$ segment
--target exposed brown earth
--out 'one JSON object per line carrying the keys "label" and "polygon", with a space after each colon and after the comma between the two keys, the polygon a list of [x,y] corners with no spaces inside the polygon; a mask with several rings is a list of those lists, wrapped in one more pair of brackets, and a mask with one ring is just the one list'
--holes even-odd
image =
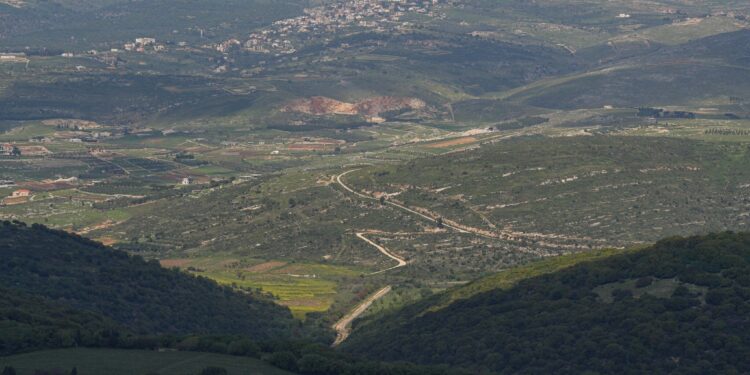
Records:
{"label": "exposed brown earth", "polygon": [[19,150],[20,150],[22,155],[27,156],[42,156],[47,155],[52,153],[45,147],[43,146],[18,146]]}
{"label": "exposed brown earth", "polygon": [[29,201],[29,197],[21,196],[23,197],[7,197],[0,200],[0,204],[5,205],[13,205],[27,203],[25,202]]}
{"label": "exposed brown earth", "polygon": [[428,144],[427,147],[432,148],[444,148],[448,147],[461,145],[470,144],[477,142],[477,139],[474,137],[463,137],[459,138],[455,138],[435,143]]}
{"label": "exposed brown earth", "polygon": [[95,230],[105,229],[123,223],[121,222],[115,222],[111,220],[104,220],[106,221],[87,227],[86,227],[76,232],[78,234],[82,235],[86,234]]}
{"label": "exposed brown earth", "polygon": [[161,267],[169,268],[176,267],[181,268],[186,266],[190,263],[190,259],[162,259],[159,263],[163,266]]}
{"label": "exposed brown earth", "polygon": [[411,110],[417,110],[426,108],[426,103],[420,99],[416,98],[383,96],[369,98],[353,103],[342,102],[331,98],[318,96],[308,98],[295,100],[283,107],[282,111],[289,112],[296,112],[314,115],[329,115],[333,114],[344,115],[358,115],[374,117],[386,112],[408,109]]}
{"label": "exposed brown earth", "polygon": [[100,237],[95,240],[106,246],[111,246],[115,244],[119,241],[111,237],[105,236],[104,237]]}
{"label": "exposed brown earth", "polygon": [[347,339],[351,332],[351,328],[350,326],[353,321],[363,313],[377,300],[389,293],[393,289],[390,285],[381,289],[366,299],[350,312],[347,314],[334,324],[332,328],[337,332],[337,337],[335,341],[332,345],[334,348]]}

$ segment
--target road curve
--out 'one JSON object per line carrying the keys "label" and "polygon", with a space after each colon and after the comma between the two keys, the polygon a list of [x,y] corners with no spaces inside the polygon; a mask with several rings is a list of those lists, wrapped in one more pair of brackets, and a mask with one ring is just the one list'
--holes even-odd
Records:
{"label": "road curve", "polygon": [[[341,179],[343,176],[361,169],[353,169],[340,174],[336,178],[336,182],[343,188],[347,191],[361,198],[366,199],[373,200],[377,200],[376,198],[363,194],[353,189],[345,184]],[[437,219],[431,217],[419,212],[402,205],[386,200],[385,204],[393,206],[419,216],[427,220],[437,224]],[[460,233],[471,233],[471,232],[454,226],[443,222],[443,226],[454,230]]]}
{"label": "road curve", "polygon": [[336,341],[330,346],[335,347],[339,345],[348,338],[351,332],[350,326],[353,320],[354,320],[367,310],[375,301],[381,298],[391,291],[392,287],[390,285],[381,289],[367,298],[354,309],[348,313],[333,325],[332,327],[337,333]]}
{"label": "road curve", "polygon": [[407,263],[404,259],[392,253],[386,248],[365,237],[363,233],[356,233],[357,237],[363,240],[380,251],[381,253],[394,260],[398,262],[397,265],[386,269],[371,273],[368,275],[373,275],[385,272],[394,269],[405,266]]}

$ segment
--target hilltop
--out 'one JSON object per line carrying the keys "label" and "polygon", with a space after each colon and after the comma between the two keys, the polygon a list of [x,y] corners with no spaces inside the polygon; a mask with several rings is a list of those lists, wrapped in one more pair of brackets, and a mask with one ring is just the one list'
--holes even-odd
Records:
{"label": "hilltop", "polygon": [[[348,351],[391,360],[407,358],[422,363],[446,363],[483,371],[506,373],[579,373],[587,371],[602,373],[644,372],[653,373],[744,373],[750,369],[744,359],[750,351],[747,315],[750,309],[747,299],[750,283],[750,234],[729,232],[698,237],[665,239],[648,248],[579,264],[566,269],[521,281],[510,289],[502,287],[458,300],[433,312],[423,313],[429,302],[423,301],[360,327],[343,346]],[[438,295],[431,302],[442,300]]]}

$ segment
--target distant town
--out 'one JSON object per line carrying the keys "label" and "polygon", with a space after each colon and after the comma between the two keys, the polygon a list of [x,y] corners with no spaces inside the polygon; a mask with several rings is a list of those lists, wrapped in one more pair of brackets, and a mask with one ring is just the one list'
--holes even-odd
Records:
{"label": "distant town", "polygon": [[317,38],[351,28],[363,28],[378,32],[408,31],[414,24],[404,19],[407,14],[423,14],[430,17],[439,17],[436,11],[436,6],[442,1],[436,0],[387,1],[373,0],[355,0],[341,3],[332,3],[317,7],[306,9],[303,16],[276,21],[271,27],[250,34],[247,40],[230,39],[212,46],[220,52],[228,52],[235,48],[262,53],[291,54],[297,51],[294,39],[300,41]]}

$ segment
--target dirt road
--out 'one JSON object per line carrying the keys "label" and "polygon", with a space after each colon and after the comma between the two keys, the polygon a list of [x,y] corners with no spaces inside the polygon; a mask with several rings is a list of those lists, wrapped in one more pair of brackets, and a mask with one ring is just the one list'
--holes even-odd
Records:
{"label": "dirt road", "polygon": [[[531,239],[538,240],[542,239],[551,240],[561,239],[566,240],[579,240],[579,238],[556,234],[533,233],[494,229],[494,231],[462,225],[452,220],[443,218],[442,225],[457,232],[466,234],[469,233],[482,237],[492,239],[518,240],[527,239]],[[428,210],[420,208],[421,212],[390,200],[385,200],[385,204],[398,208],[423,218],[437,224],[437,214],[432,213]],[[376,198],[363,194],[346,185],[341,179],[346,175],[362,168],[347,171],[335,177],[335,179],[338,184],[347,191],[363,199],[376,200]],[[573,245],[555,244],[561,248],[571,247]],[[606,241],[599,239],[592,239],[584,238],[587,240],[592,240],[600,242]]]}
{"label": "dirt road", "polygon": [[377,249],[382,253],[388,257],[398,262],[397,265],[386,269],[371,273],[368,275],[373,275],[385,272],[394,269],[405,266],[408,263],[404,259],[392,253],[386,248],[372,241],[364,236],[365,233],[356,233],[356,236],[369,244]]}
{"label": "dirt road", "polygon": [[[343,188],[347,191],[361,198],[366,199],[373,200],[377,200],[376,198],[363,194],[354,190],[348,186],[342,181],[342,177],[360,169],[354,169],[348,171],[341,174],[336,177],[336,182]],[[437,219],[426,215],[402,205],[397,203],[385,200],[385,204],[393,206],[419,216],[425,219],[434,223],[437,223]],[[443,223],[444,227],[452,229],[461,233],[471,233],[468,231],[449,224]]]}
{"label": "dirt road", "polygon": [[367,298],[354,309],[347,314],[334,324],[332,327],[337,333],[337,337],[332,346],[333,347],[337,346],[347,339],[351,332],[351,328],[350,327],[353,320],[354,320],[367,310],[374,302],[384,296],[392,290],[392,286],[386,286]]}

